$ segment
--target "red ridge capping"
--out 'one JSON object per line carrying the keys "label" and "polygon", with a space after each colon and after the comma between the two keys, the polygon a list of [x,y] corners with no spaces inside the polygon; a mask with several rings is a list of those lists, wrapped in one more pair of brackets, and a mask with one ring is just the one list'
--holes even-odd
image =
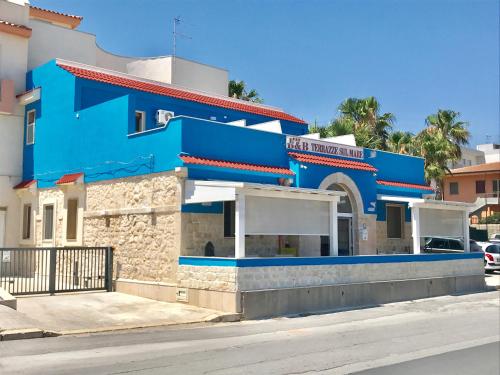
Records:
{"label": "red ridge capping", "polygon": [[380,180],[377,180],[377,184],[387,186],[397,187],[410,188],[426,190],[433,190],[435,189],[427,185],[416,184],[412,184],[399,182]]}
{"label": "red ridge capping", "polygon": [[31,186],[35,183],[36,183],[36,180],[24,180],[22,181],[13,187],[13,189],[22,189],[27,188]]}
{"label": "red ridge capping", "polygon": [[71,174],[67,174],[62,176],[56,183],[58,185],[72,183],[76,182],[82,175],[83,177],[83,173],[75,173]]}
{"label": "red ridge capping", "polygon": [[292,152],[289,152],[288,155],[298,161],[308,163],[326,166],[329,166],[348,169],[361,170],[373,172],[377,172],[377,169],[371,165],[367,163],[356,161],[343,159],[332,157],[322,156]]}
{"label": "red ridge capping", "polygon": [[178,156],[187,164],[194,164],[236,169],[262,172],[279,174],[294,175],[294,172],[287,168],[281,167],[277,167],[254,164],[229,161],[218,160],[192,156],[184,155]]}
{"label": "red ridge capping", "polygon": [[76,76],[82,78],[134,89],[155,94],[172,97],[213,106],[247,112],[306,125],[308,124],[300,119],[281,111],[232,100],[226,100],[221,98],[205,95],[152,83],[119,76],[111,74],[62,64],[58,64],[58,66]]}
{"label": "red ridge capping", "polygon": [[26,38],[30,38],[32,33],[32,29],[26,26],[13,23],[0,19],[0,32],[4,32],[22,37]]}
{"label": "red ridge capping", "polygon": [[70,14],[68,14],[56,11],[38,7],[37,6],[29,5],[30,9],[32,9],[40,11],[54,14],[66,17],[74,18],[77,19],[82,20],[83,18],[84,17]]}

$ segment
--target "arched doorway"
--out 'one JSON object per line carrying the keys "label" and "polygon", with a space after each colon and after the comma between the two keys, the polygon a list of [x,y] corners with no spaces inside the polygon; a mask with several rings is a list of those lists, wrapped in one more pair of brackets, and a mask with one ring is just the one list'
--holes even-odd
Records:
{"label": "arched doorway", "polygon": [[[326,190],[338,191],[347,193],[347,195],[341,197],[337,206],[338,214],[338,256],[346,256],[353,255],[353,210],[349,192],[340,184],[335,183],[328,186]],[[321,241],[321,256],[329,256],[329,236],[322,236]]]}
{"label": "arched doorway", "polygon": [[[347,193],[346,197],[341,200],[338,205],[338,229],[339,255],[357,255],[359,251],[358,220],[363,214],[363,200],[359,190],[353,180],[347,175],[341,172],[337,172],[325,177],[318,189],[329,190],[342,191]],[[328,249],[330,239],[321,237],[321,251],[322,255],[330,255]]]}

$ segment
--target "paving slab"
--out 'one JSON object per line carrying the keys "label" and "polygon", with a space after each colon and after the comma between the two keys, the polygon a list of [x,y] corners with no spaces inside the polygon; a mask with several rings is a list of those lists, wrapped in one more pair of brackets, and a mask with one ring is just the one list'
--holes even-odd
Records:
{"label": "paving slab", "polygon": [[500,271],[495,271],[494,273],[488,274],[485,275],[485,281],[487,286],[494,289],[500,290]]}
{"label": "paving slab", "polygon": [[49,335],[89,333],[138,328],[205,322],[226,321],[233,321],[239,318],[235,315],[178,303],[167,303],[116,292],[95,292],[91,293],[63,294],[54,296],[18,297],[18,310],[34,321]]}

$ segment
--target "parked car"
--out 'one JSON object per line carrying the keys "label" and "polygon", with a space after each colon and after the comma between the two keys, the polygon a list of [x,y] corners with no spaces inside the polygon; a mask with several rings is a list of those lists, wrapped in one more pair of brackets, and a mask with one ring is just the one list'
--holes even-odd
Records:
{"label": "parked car", "polygon": [[484,252],[484,259],[485,271],[490,274],[496,270],[500,270],[500,244],[496,243],[491,243],[485,247]]}
{"label": "parked car", "polygon": [[470,242],[470,252],[479,252],[483,251],[483,246],[482,248],[481,243],[471,239]]}
{"label": "parked car", "polygon": [[445,253],[464,252],[464,245],[463,241],[459,239],[440,237],[433,237],[427,239],[424,246],[423,251],[431,253]]}
{"label": "parked car", "polygon": [[495,233],[491,236],[490,241],[493,242],[500,242],[500,233]]}

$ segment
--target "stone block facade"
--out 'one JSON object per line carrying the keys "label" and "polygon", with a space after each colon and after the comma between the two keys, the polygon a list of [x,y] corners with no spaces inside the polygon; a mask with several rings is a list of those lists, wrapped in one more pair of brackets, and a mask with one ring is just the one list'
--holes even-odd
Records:
{"label": "stone block facade", "polygon": [[180,265],[177,273],[178,287],[184,288],[216,291],[229,292],[236,292],[238,288],[237,281],[238,267],[232,267],[192,266]]}
{"label": "stone block facade", "polygon": [[[176,283],[177,260],[180,253],[181,197],[180,179],[172,172],[83,184],[79,186],[66,186],[47,189],[39,189],[37,196],[38,208],[35,215],[35,246],[87,246],[91,247],[110,246],[114,248],[114,277],[135,280]],[[78,218],[82,233],[78,241],[68,242],[65,237],[66,198],[77,196],[81,203],[82,211]],[[52,240],[43,240],[43,206],[47,204],[53,204],[55,209],[54,224],[54,235]]]}
{"label": "stone block facade", "polygon": [[195,266],[179,265],[178,282],[179,287],[214,291],[235,292],[274,289],[296,288],[329,285],[366,283],[417,279],[483,275],[482,259],[467,259],[465,260],[449,260],[429,262],[406,262],[384,263],[349,264],[301,266],[236,267]]}
{"label": "stone block facade", "polygon": [[86,184],[86,212],[84,216],[84,246],[112,246],[114,250],[114,266],[115,278],[162,282],[175,282],[175,277],[180,247],[181,207],[181,191],[178,177],[173,173],[164,173]]}
{"label": "stone block facade", "polygon": [[413,253],[412,233],[411,222],[405,222],[403,232],[403,238],[399,239],[393,239],[387,238],[387,221],[376,221],[376,246],[377,252],[381,254],[402,253]]}

